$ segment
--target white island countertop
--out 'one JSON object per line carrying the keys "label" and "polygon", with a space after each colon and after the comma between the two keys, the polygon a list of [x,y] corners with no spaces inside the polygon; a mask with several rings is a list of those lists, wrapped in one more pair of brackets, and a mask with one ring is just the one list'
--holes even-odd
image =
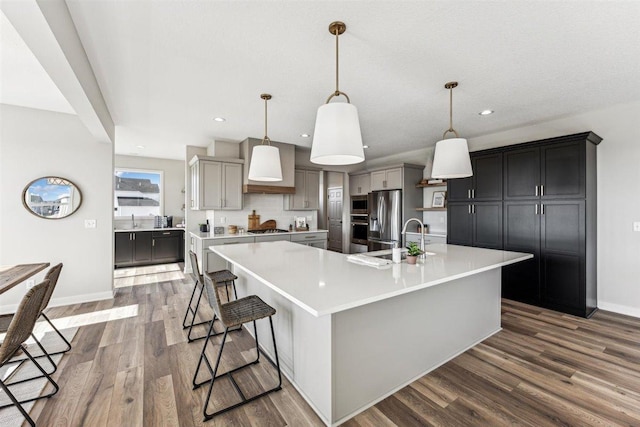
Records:
{"label": "white island countertop", "polygon": [[532,254],[441,244],[429,244],[428,251],[433,254],[416,265],[408,265],[405,261],[381,269],[349,262],[346,255],[283,241],[211,246],[211,250],[316,317],[339,312],[465,277],[532,258]]}

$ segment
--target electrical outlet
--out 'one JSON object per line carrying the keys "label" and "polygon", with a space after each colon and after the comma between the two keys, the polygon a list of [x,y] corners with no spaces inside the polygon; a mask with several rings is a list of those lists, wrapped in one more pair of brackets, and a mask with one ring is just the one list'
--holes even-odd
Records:
{"label": "electrical outlet", "polygon": [[35,286],[35,279],[27,279],[26,284],[26,289],[28,290]]}
{"label": "electrical outlet", "polygon": [[640,222],[635,221],[637,222],[633,222],[633,231],[636,232],[640,232]]}
{"label": "electrical outlet", "polygon": [[226,222],[226,217],[222,216],[221,218],[220,216],[220,222],[221,224],[225,224]]}
{"label": "electrical outlet", "polygon": [[86,219],[85,218],[84,223],[85,228],[96,228],[96,220],[94,219]]}

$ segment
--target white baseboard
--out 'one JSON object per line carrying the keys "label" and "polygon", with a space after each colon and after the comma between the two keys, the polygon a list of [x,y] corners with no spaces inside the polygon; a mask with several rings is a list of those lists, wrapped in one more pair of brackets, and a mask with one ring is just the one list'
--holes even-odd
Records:
{"label": "white baseboard", "polygon": [[[101,292],[79,295],[68,297],[52,298],[48,306],[49,307],[54,307],[102,300],[114,298],[113,291]],[[12,304],[0,306],[0,313],[15,313],[19,305],[18,303]]]}
{"label": "white baseboard", "polygon": [[601,301],[598,301],[598,308],[602,310],[614,312],[616,313],[630,316],[640,318],[640,308],[628,306],[617,304],[609,303]]}

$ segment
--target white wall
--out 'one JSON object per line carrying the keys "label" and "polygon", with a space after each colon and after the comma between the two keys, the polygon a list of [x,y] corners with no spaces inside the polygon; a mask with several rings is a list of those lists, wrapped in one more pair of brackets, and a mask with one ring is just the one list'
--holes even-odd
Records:
{"label": "white wall", "polygon": [[159,170],[164,172],[163,194],[164,204],[164,215],[174,216],[174,225],[182,221],[184,217],[183,206],[186,202],[185,167],[185,162],[180,160],[175,160],[133,156],[115,155],[115,168],[124,168],[154,170]]}
{"label": "white wall", "polygon": [[[60,262],[65,263],[51,304],[57,305],[112,297],[113,233],[112,211],[113,203],[113,145],[96,142],[77,116],[0,104],[0,251],[0,265],[23,263],[49,262],[53,265]],[[83,200],[80,209],[69,217],[58,220],[45,220],[31,214],[22,206],[21,197],[25,185],[36,178],[49,175],[60,176],[71,180],[81,189]],[[25,291],[25,285],[21,285],[0,296],[0,311],[15,309]],[[97,219],[97,229],[84,229],[84,219]],[[37,275],[35,279],[43,279],[44,272]]]}

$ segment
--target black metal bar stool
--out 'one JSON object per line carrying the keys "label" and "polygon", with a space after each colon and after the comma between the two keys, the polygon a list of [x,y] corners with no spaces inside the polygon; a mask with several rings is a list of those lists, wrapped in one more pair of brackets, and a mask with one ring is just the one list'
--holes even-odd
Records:
{"label": "black metal bar stool", "polygon": [[[203,407],[204,421],[209,420],[218,415],[253,401],[270,393],[281,389],[282,379],[277,350],[272,317],[277,311],[265,303],[257,296],[253,295],[222,304],[220,299],[219,288],[209,275],[205,275],[204,280],[209,303],[225,328],[214,368],[206,355],[207,345],[213,335],[215,317],[211,320],[208,333],[193,378],[193,387],[196,389],[208,383],[209,387]],[[217,374],[229,329],[249,322],[253,322],[256,346],[256,359],[250,362],[221,374]],[[233,377],[233,373],[259,362],[261,352],[268,361],[278,370],[278,382],[275,386],[252,397],[246,397]],[[211,397],[215,380],[223,376],[227,376],[242,400],[237,403],[211,413],[206,411]],[[274,349],[275,363],[259,348],[256,320],[268,317],[272,336]],[[209,372],[211,378],[197,383],[197,377],[203,361]]]}
{"label": "black metal bar stool", "polygon": [[[188,343],[203,339],[207,336],[192,337],[192,330],[194,326],[208,324],[209,320],[199,322],[195,322],[200,303],[204,290],[204,280],[199,268],[196,254],[192,250],[189,253],[192,269],[192,276],[194,280],[194,287],[191,296],[183,321],[183,329],[188,329]],[[206,274],[213,277],[217,287],[225,287],[227,300],[230,301],[229,286],[233,287],[233,293],[236,300],[238,299],[235,284],[236,276],[228,270],[222,270]],[[192,306],[197,293],[197,299],[195,307]],[[187,319],[191,314],[191,319],[189,322]],[[222,332],[213,334],[219,336]],[[216,317],[214,313],[214,322]]]}

